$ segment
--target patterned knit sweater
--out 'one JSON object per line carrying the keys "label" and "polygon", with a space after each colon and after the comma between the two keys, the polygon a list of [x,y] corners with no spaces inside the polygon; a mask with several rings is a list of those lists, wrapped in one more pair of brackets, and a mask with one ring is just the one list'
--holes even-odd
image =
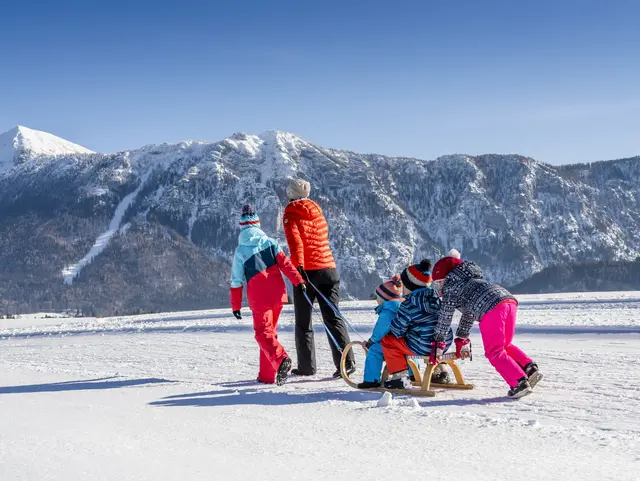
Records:
{"label": "patterned knit sweater", "polygon": [[456,332],[456,337],[467,338],[475,320],[480,321],[483,315],[489,312],[500,303],[506,300],[512,300],[517,301],[511,293],[500,285],[490,283],[484,279],[480,267],[473,262],[467,261],[458,266],[446,276],[443,288],[441,308],[437,325],[435,331],[435,341],[444,341],[449,330],[455,309],[461,310],[462,316]]}

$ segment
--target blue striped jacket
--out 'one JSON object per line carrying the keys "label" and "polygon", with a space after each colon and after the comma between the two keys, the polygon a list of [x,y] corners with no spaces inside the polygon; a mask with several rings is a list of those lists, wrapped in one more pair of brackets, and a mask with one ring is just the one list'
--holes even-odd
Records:
{"label": "blue striped jacket", "polygon": [[[431,344],[434,340],[435,330],[438,323],[440,308],[440,300],[434,291],[429,287],[414,291],[408,295],[398,310],[398,315],[391,322],[390,333],[399,338],[405,338],[408,348],[417,355],[428,355],[431,351]],[[453,332],[450,328],[445,340],[448,349],[453,341]]]}

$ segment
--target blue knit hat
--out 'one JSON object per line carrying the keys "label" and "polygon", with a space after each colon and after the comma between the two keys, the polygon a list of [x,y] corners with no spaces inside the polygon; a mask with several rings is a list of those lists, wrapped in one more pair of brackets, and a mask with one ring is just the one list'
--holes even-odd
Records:
{"label": "blue knit hat", "polygon": [[258,216],[255,212],[254,205],[248,204],[243,206],[240,221],[240,227],[244,229],[250,227],[260,227],[260,221]]}

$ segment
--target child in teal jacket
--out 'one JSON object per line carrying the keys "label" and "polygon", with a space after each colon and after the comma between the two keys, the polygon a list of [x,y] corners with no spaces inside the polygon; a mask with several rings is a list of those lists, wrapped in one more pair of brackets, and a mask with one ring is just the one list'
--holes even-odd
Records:
{"label": "child in teal jacket", "polygon": [[396,317],[399,308],[402,302],[402,282],[400,276],[396,275],[390,280],[382,284],[377,288],[375,293],[378,304],[376,311],[378,318],[372,334],[366,345],[368,349],[365,364],[363,383],[358,384],[358,388],[364,389],[378,387],[380,386],[381,373],[384,359],[382,348],[380,344],[381,339],[389,333],[392,320]]}

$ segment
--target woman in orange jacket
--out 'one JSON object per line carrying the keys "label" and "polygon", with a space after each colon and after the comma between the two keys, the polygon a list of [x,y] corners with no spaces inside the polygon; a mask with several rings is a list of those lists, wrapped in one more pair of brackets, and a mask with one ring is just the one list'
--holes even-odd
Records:
{"label": "woman in orange jacket", "polygon": [[[292,263],[306,280],[334,305],[338,306],[340,294],[340,280],[329,244],[327,223],[320,207],[313,201],[309,199],[310,183],[304,180],[299,179],[291,182],[287,189],[288,204],[284,211],[283,221],[285,234],[289,248]],[[314,336],[312,325],[312,307],[304,296],[301,290],[297,288],[294,292],[295,320],[295,335],[298,365],[296,369],[292,370],[292,374],[307,376],[314,375],[316,371]],[[313,287],[309,286],[307,294],[312,304],[317,297],[325,325],[341,349],[339,349],[330,337],[329,342],[336,371],[333,375],[334,379],[340,377],[340,369],[341,351],[350,341],[345,324]],[[347,364],[347,370],[351,375],[355,370],[354,356],[351,352]]]}

